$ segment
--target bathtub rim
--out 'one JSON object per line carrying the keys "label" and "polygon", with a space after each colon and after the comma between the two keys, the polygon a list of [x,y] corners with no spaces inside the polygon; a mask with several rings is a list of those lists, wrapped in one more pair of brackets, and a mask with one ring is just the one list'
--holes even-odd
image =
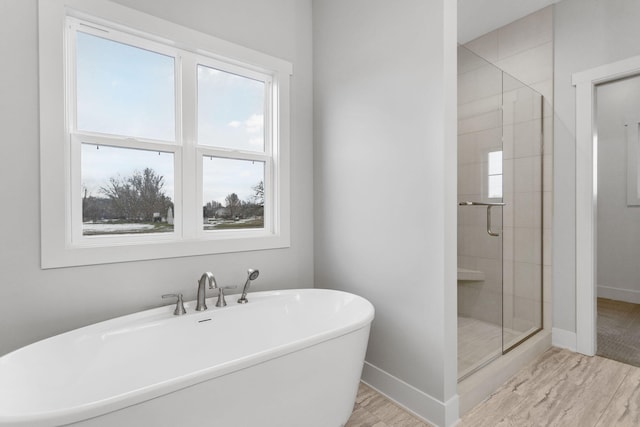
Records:
{"label": "bathtub rim", "polygon": [[[59,409],[29,413],[12,414],[8,415],[0,413],[0,427],[27,425],[31,427],[48,426],[53,422],[57,425],[77,422],[135,405],[208,381],[279,358],[312,346],[359,331],[364,328],[370,328],[375,312],[373,305],[363,297],[343,291],[317,288],[296,288],[289,289],[254,292],[249,294],[249,298],[267,298],[271,296],[279,296],[320,293],[333,294],[341,294],[345,297],[354,297],[362,301],[367,310],[366,315],[354,322],[311,335],[298,340],[253,353],[243,357],[191,372],[187,374],[82,405],[71,406]],[[173,306],[162,306],[126,315],[113,318],[68,331],[30,344],[0,357],[0,359],[15,355],[33,345],[85,330],[98,329],[109,323],[115,322],[116,326],[135,321],[139,322],[147,318],[152,322],[156,317],[168,322],[173,319]],[[187,315],[180,317],[190,316],[194,319],[204,318],[218,310],[239,309],[247,306],[231,302],[225,308],[214,308],[214,298],[206,300],[211,309],[201,312],[190,311]],[[184,304],[195,308],[195,300]]]}

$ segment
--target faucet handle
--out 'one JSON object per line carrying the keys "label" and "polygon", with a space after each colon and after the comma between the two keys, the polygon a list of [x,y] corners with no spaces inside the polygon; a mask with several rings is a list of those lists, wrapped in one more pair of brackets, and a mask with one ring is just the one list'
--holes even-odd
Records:
{"label": "faucet handle", "polygon": [[218,298],[216,303],[216,307],[223,307],[227,305],[225,298],[224,291],[225,290],[230,289],[234,289],[237,287],[235,286],[228,286],[224,287],[218,287]]}
{"label": "faucet handle", "polygon": [[180,292],[179,294],[168,294],[162,295],[162,299],[167,298],[176,297],[177,299],[176,303],[176,307],[174,311],[174,315],[182,315],[186,313],[186,311],[183,302],[183,296]]}

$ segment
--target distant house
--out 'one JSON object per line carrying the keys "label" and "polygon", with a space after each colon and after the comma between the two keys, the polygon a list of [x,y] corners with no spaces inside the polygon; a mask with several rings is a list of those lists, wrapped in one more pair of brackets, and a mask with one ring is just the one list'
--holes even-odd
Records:
{"label": "distant house", "polygon": [[174,224],[174,220],[172,208],[170,206],[168,209],[166,222],[170,225],[172,225]]}

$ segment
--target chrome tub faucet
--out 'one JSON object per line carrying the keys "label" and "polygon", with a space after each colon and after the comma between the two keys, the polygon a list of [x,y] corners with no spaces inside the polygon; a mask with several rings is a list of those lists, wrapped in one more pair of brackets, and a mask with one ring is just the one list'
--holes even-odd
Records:
{"label": "chrome tub faucet", "polygon": [[163,299],[167,298],[171,298],[173,297],[177,298],[176,305],[175,309],[173,314],[178,316],[186,314],[186,312],[183,301],[183,295],[180,293],[176,294],[168,294],[162,295]]}
{"label": "chrome tub faucet", "polygon": [[197,300],[196,311],[202,311],[207,310],[206,299],[206,290],[205,286],[208,280],[209,289],[213,289],[218,288],[215,278],[211,272],[205,272],[201,277],[198,282]]}

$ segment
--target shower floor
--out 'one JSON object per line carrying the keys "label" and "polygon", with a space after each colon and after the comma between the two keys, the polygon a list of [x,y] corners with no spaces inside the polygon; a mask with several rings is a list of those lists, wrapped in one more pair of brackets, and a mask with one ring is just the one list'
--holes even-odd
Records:
{"label": "shower floor", "polygon": [[501,327],[501,326],[467,317],[458,316],[458,378],[462,379],[477,369],[481,367],[502,354],[503,342],[503,331],[504,333],[504,342],[508,344],[515,341],[524,334],[511,329]]}

